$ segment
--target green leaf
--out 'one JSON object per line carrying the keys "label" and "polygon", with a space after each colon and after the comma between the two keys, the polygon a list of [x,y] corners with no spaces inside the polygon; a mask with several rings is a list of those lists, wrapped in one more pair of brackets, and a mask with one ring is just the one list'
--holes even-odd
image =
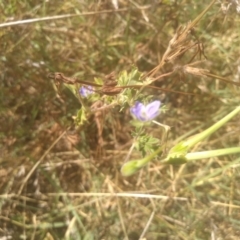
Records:
{"label": "green leaf", "polygon": [[138,162],[142,160],[133,160],[131,161],[130,161],[124,164],[121,169],[121,172],[123,176],[130,176],[132,175],[142,168],[145,165],[141,165],[141,162]]}
{"label": "green leaf", "polygon": [[178,144],[171,148],[171,151],[170,149],[169,154],[174,153],[179,153],[186,154],[188,150],[188,145],[185,144],[187,143],[183,141],[183,142],[178,143]]}
{"label": "green leaf", "polygon": [[77,115],[75,121],[76,124],[79,125],[79,126],[84,124],[87,120],[86,115],[85,108],[80,108],[82,109],[78,110]]}
{"label": "green leaf", "polygon": [[169,154],[165,160],[163,160],[163,163],[174,164],[184,164],[189,160],[186,157],[186,153],[185,153],[177,152],[179,153],[175,153]]}

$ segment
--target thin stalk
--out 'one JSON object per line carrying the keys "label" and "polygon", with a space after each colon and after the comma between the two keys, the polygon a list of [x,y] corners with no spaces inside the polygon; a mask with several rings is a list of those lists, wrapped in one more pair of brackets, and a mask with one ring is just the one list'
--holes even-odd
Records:
{"label": "thin stalk", "polygon": [[144,158],[136,160],[132,160],[124,164],[121,169],[121,172],[123,176],[129,176],[133,174],[139,170],[143,167],[145,166],[154,158],[159,154],[163,152],[163,146],[161,146],[154,152],[148,156]]}
{"label": "thin stalk", "polygon": [[189,149],[191,147],[192,147],[199,142],[203,140],[219,129],[221,127],[230,120],[236,115],[240,112],[240,106],[238,106],[230,113],[226,116],[224,117],[216,123],[207,129],[200,133],[192,137],[188,140],[183,142],[183,145]]}
{"label": "thin stalk", "polygon": [[201,159],[206,158],[216,157],[226,155],[240,153],[240,147],[232,147],[234,148],[221,149],[208,151],[196,152],[186,154],[185,158],[186,156],[187,161],[197,160]]}

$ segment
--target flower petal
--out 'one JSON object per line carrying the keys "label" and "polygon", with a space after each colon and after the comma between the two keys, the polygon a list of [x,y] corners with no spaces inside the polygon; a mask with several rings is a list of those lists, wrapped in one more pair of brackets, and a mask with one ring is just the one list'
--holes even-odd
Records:
{"label": "flower petal", "polygon": [[82,97],[86,97],[91,94],[93,93],[93,87],[91,86],[86,86],[88,87],[82,86],[79,91],[79,92]]}
{"label": "flower petal", "polygon": [[130,108],[130,112],[135,116],[137,117],[137,116],[141,110],[143,106],[143,104],[137,101],[134,106]]}
{"label": "flower petal", "polygon": [[156,101],[152,101],[154,102],[148,104],[146,107],[146,113],[148,120],[148,121],[153,119],[160,113],[159,109],[161,104],[161,102],[157,100]]}
{"label": "flower petal", "polygon": [[141,103],[137,101],[135,104],[135,107],[134,105],[131,109],[130,107],[130,111],[138,120],[142,121],[146,121],[147,119],[145,108],[145,106]]}

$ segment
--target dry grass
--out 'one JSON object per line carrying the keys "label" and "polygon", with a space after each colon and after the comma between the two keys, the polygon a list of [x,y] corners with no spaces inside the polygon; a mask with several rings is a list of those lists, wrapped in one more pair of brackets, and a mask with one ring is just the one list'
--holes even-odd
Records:
{"label": "dry grass", "polygon": [[[144,94],[153,94],[167,105],[169,111],[159,117],[160,122],[172,126],[168,142],[169,147],[179,137],[201,131],[228,113],[234,106],[239,105],[239,86],[226,82],[234,81],[239,85],[240,43],[239,16],[226,1],[222,6],[216,1],[198,21],[192,21],[206,8],[210,1],[151,1],[130,1],[118,0],[119,8],[116,12],[111,1],[11,1],[0,3],[1,14],[0,33],[1,44],[0,73],[0,122],[1,126],[0,137],[0,239],[110,239],[167,239],[171,240],[186,239],[239,239],[240,231],[240,187],[239,156],[226,156],[219,158],[205,159],[180,166],[162,165],[157,161],[151,163],[134,176],[127,178],[121,176],[119,171],[131,147],[132,141],[129,109],[119,113],[119,108],[105,109],[90,116],[87,124],[79,128],[75,127],[73,117],[81,105],[71,92],[66,89],[59,96],[52,81],[47,78],[48,72],[62,72],[68,76],[73,76],[86,81],[92,81],[94,76],[104,76],[114,71],[130,70],[134,64],[147,76],[153,77],[152,85],[174,91],[191,92],[195,95],[188,95],[171,92],[163,92],[151,89],[144,89]],[[195,147],[197,151],[239,146],[239,117],[237,117],[206,141]],[[148,133],[160,138],[162,131],[150,125]],[[134,150],[131,159],[140,157],[140,153]],[[226,6],[231,7],[226,16],[223,11],[227,11]],[[20,21],[15,25],[7,22]]]}

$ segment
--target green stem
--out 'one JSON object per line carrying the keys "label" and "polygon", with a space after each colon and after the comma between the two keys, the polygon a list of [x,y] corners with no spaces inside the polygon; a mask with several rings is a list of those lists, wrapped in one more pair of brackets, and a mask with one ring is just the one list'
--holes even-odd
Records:
{"label": "green stem", "polygon": [[240,147],[234,147],[232,148],[222,149],[207,151],[199,152],[187,153],[185,157],[186,157],[187,161],[203,159],[204,158],[218,157],[219,156],[233,154],[240,153]]}
{"label": "green stem", "polygon": [[196,144],[209,136],[216,131],[226,123],[237,114],[240,112],[240,105],[233,110],[233,111],[216,123],[209,128],[198,134],[183,142],[183,145],[189,149],[190,148]]}
{"label": "green stem", "polygon": [[133,174],[149,163],[153,158],[163,151],[163,146],[161,146],[154,152],[150,155],[144,158],[136,160],[133,160],[129,161],[122,166],[121,171],[122,175],[125,176],[129,176]]}

